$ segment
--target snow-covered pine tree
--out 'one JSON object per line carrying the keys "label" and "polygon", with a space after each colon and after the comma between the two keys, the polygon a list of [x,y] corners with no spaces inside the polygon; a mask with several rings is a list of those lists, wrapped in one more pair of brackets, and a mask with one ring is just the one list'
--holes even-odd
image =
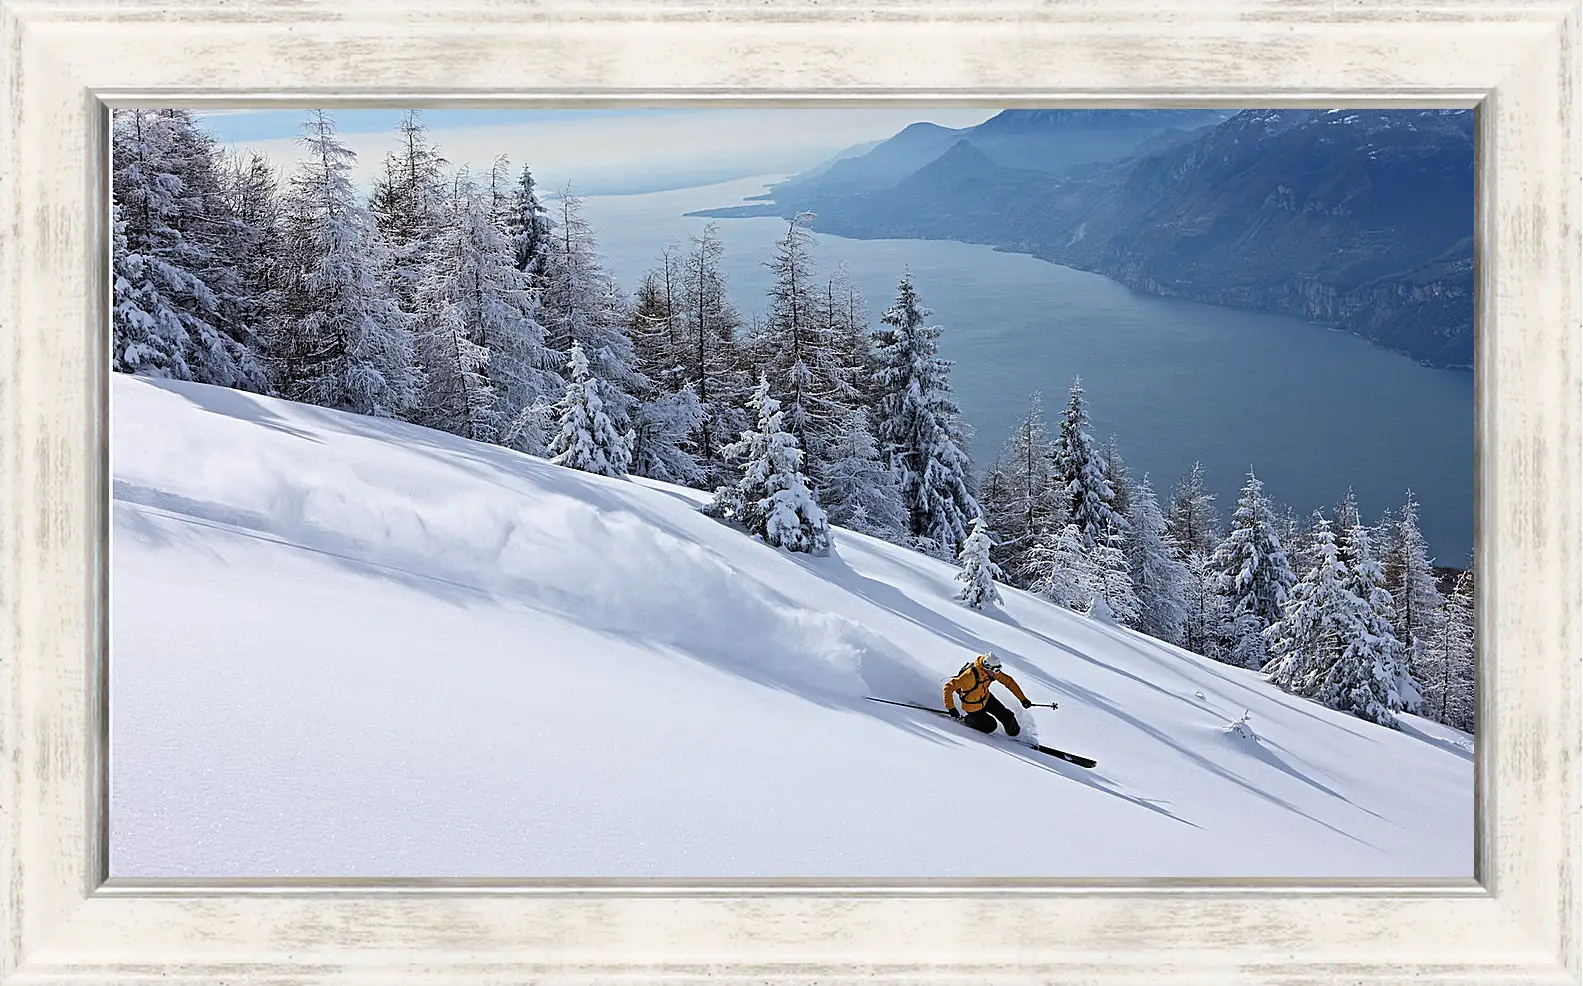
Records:
{"label": "snow-covered pine tree", "polygon": [[247,344],[246,326],[240,322],[240,277],[226,252],[242,232],[222,193],[212,138],[200,129],[189,110],[116,110],[112,134],[112,194],[120,209],[124,247],[116,266],[128,285],[113,321],[112,366],[117,371],[236,387],[257,388],[263,384],[263,371]]}
{"label": "snow-covered pine tree", "polygon": [[1065,513],[1077,527],[1087,547],[1105,543],[1111,531],[1127,534],[1127,521],[1114,509],[1115,491],[1108,478],[1106,461],[1093,442],[1080,379],[1074,379],[1055,448],[1055,468],[1057,481],[1065,497]]}
{"label": "snow-covered pine tree", "polygon": [[1340,557],[1346,569],[1345,587],[1358,603],[1352,626],[1352,635],[1342,659],[1353,663],[1348,669],[1351,682],[1337,686],[1341,704],[1333,705],[1377,722],[1388,723],[1391,713],[1402,710],[1414,712],[1421,706],[1421,687],[1411,672],[1406,651],[1392,628],[1393,600],[1384,587],[1384,576],[1371,542],[1368,528],[1360,522],[1340,539]]}
{"label": "snow-covered pine tree", "polygon": [[447,163],[431,139],[420,110],[408,110],[397,125],[395,137],[396,149],[386,154],[381,174],[374,181],[368,206],[387,249],[383,274],[403,311],[416,312],[418,285],[431,265],[431,253],[444,221],[446,194],[445,168]]}
{"label": "snow-covered pine tree", "polygon": [[828,448],[829,459],[821,499],[831,523],[880,538],[901,542],[906,525],[906,515],[896,474],[883,459],[873,434],[867,410],[858,407],[852,411]]}
{"label": "snow-covered pine tree", "polygon": [[958,599],[974,609],[982,609],[987,604],[998,604],[1003,600],[994,582],[1003,576],[999,568],[990,558],[994,538],[983,517],[976,517],[973,522],[970,534],[964,541],[959,557],[960,571],[955,578],[965,585],[958,595]]}
{"label": "snow-covered pine tree", "polygon": [[1357,601],[1346,588],[1347,573],[1330,521],[1316,510],[1309,540],[1315,562],[1293,587],[1281,610],[1281,617],[1265,631],[1270,659],[1262,669],[1270,681],[1296,694],[1316,698],[1320,686],[1342,654],[1352,636],[1352,627],[1357,611]]}
{"label": "snow-covered pine tree", "polygon": [[563,398],[556,406],[560,429],[548,447],[554,464],[613,478],[626,475],[630,465],[632,437],[622,433],[608,411],[603,382],[593,375],[589,361],[579,342],[573,342],[567,365],[568,382]]}
{"label": "snow-covered pine tree", "polygon": [[1046,531],[1030,550],[1029,564],[1038,574],[1028,586],[1028,590],[1059,605],[1082,612],[1088,610],[1094,599],[1102,593],[1104,586],[1104,575],[1094,561],[1089,547],[1084,544],[1080,529],[1072,522],[1055,529]]}
{"label": "snow-covered pine tree", "polygon": [[901,279],[897,302],[884,314],[877,380],[883,394],[879,414],[879,441],[900,474],[901,490],[908,517],[907,531],[915,544],[954,557],[967,533],[969,519],[981,513],[970,486],[971,466],[963,447],[959,409],[950,396],[949,371],[952,364],[938,356],[937,343],[942,327],[923,324],[930,311],[921,307],[909,273]]}
{"label": "snow-covered pine tree", "polygon": [[1305,571],[1314,563],[1308,549],[1308,532],[1303,526],[1295,509],[1288,505],[1274,511],[1277,531],[1288,558],[1288,562],[1294,572]]}
{"label": "snow-covered pine tree", "polygon": [[1293,589],[1280,621],[1267,630],[1272,657],[1265,667],[1271,681],[1325,705],[1385,726],[1396,727],[1395,712],[1415,708],[1419,701],[1418,687],[1400,661],[1401,650],[1388,621],[1388,595],[1383,588],[1383,577],[1370,552],[1368,533],[1361,524],[1355,524],[1338,543],[1327,520],[1317,514],[1312,543],[1316,564]]}
{"label": "snow-covered pine tree", "polygon": [[730,301],[722,266],[723,248],[716,223],[709,223],[691,242],[691,251],[682,259],[678,285],[677,356],[684,380],[696,389],[702,413],[694,445],[708,484],[717,486],[727,481],[731,471],[721,452],[721,447],[750,425],[747,408],[751,379],[737,342],[743,320]]}
{"label": "snow-covered pine tree", "polygon": [[513,251],[513,262],[518,269],[529,275],[532,284],[543,274],[542,259],[545,242],[553,227],[547,210],[538,198],[536,184],[529,167],[525,164],[511,194],[506,225],[506,232]]}
{"label": "snow-covered pine tree", "polygon": [[1190,554],[1198,552],[1207,556],[1212,554],[1220,539],[1219,522],[1214,505],[1215,497],[1206,487],[1204,467],[1201,462],[1196,462],[1175,488],[1170,506],[1166,514],[1167,530],[1177,559],[1185,562]]}
{"label": "snow-covered pine tree", "polygon": [[1383,563],[1385,586],[1394,603],[1394,627],[1397,638],[1408,651],[1409,665],[1417,676],[1425,677],[1425,650],[1437,614],[1443,603],[1436,581],[1427,543],[1419,527],[1419,504],[1409,489],[1400,517],[1396,520],[1390,546]]}
{"label": "snow-covered pine tree", "polygon": [[157,305],[157,296],[144,293],[150,289],[145,269],[147,262],[141,254],[131,253],[127,247],[126,226],[120,202],[114,201],[112,205],[112,322],[114,332],[112,367],[117,372],[160,373],[167,361],[180,358],[179,336],[175,334],[177,326],[162,326],[155,316],[169,311]]}
{"label": "snow-covered pine tree", "polygon": [[296,401],[377,416],[402,416],[416,402],[418,378],[414,370],[411,322],[378,274],[389,255],[371,214],[359,202],[352,182],[355,154],[337,138],[333,120],[326,111],[312,112],[298,140],[306,150],[283,203],[292,275],[284,292],[281,328],[272,347],[283,369],[282,393]]}
{"label": "snow-covered pine tree", "polygon": [[1064,496],[1053,472],[1054,444],[1049,435],[1040,394],[1035,393],[1030,399],[1028,412],[1016,426],[1004,445],[1000,459],[1004,489],[997,491],[996,498],[1002,502],[984,507],[992,525],[1001,535],[999,557],[1012,583],[1023,587],[1038,575],[1028,567],[1027,554],[1040,537],[1064,524]]}
{"label": "snow-covered pine tree", "polygon": [[233,209],[224,172],[225,154],[215,140],[186,110],[159,110],[175,123],[169,132],[175,157],[182,162],[181,173],[189,213],[181,233],[209,258],[196,272],[213,291],[216,302],[215,327],[226,338],[222,349],[200,349],[193,364],[200,367],[200,380],[254,391],[265,387],[266,375],[258,355],[262,347],[250,317],[241,270],[245,256],[258,234]]}
{"label": "snow-covered pine tree", "polygon": [[796,445],[796,437],[786,429],[778,402],[771,395],[767,376],[762,376],[749,405],[757,415],[757,427],[742,434],[740,440],[722,450],[725,456],[743,462],[743,475],[735,486],[721,487],[704,512],[736,522],[769,545],[796,552],[825,554],[829,546],[828,520],[802,470],[803,453]]}
{"label": "snow-covered pine tree", "polygon": [[1100,578],[1100,594],[1114,619],[1123,625],[1136,627],[1139,616],[1139,603],[1130,570],[1130,562],[1125,546],[1131,537],[1112,528],[1101,543],[1094,545],[1089,551]]}
{"label": "snow-covered pine tree", "polygon": [[1229,663],[1252,668],[1262,667],[1268,660],[1264,631],[1281,618],[1282,607],[1291,588],[1296,581],[1278,535],[1268,499],[1264,496],[1262,483],[1250,469],[1234,515],[1230,531],[1217,547],[1213,560],[1223,579],[1222,593],[1227,597],[1227,614],[1230,636],[1227,646]]}
{"label": "snow-covered pine tree", "polygon": [[1132,489],[1129,519],[1131,536],[1126,546],[1131,577],[1138,604],[1138,616],[1133,626],[1145,633],[1173,644],[1183,644],[1187,615],[1187,566],[1175,558],[1157,497],[1146,474]]}

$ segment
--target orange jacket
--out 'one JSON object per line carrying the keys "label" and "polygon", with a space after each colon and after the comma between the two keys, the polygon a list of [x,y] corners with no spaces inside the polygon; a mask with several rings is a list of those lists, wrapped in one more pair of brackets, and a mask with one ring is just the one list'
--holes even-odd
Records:
{"label": "orange jacket", "polygon": [[955,695],[962,694],[962,711],[969,713],[981,710],[989,700],[991,684],[997,681],[1007,688],[1021,701],[1028,701],[1017,682],[1004,671],[991,671],[983,666],[983,657],[980,656],[962,668],[959,673],[945,684],[943,691],[943,700],[947,709],[955,709]]}

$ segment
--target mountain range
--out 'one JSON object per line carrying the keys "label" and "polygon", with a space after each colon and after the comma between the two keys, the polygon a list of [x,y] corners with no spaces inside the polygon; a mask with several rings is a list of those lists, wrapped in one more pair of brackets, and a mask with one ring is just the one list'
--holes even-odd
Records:
{"label": "mountain range", "polygon": [[1110,277],[1138,291],[1216,304],[1284,313],[1344,329],[1432,366],[1471,366],[1473,354],[1473,114],[1465,110],[1282,110],[1227,112],[1188,110],[1008,110],[974,127],[953,129],[921,122],[872,147],[855,149],[775,185],[749,205],[695,213],[712,216],[814,214],[813,228],[846,237],[945,239],[989,245]]}

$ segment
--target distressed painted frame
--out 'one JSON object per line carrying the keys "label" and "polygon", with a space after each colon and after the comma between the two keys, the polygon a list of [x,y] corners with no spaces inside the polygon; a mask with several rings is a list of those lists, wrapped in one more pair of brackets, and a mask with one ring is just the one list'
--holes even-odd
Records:
{"label": "distressed painted frame", "polygon": [[[890,982],[1580,982],[1580,958],[1580,523],[1579,3],[1434,0],[1366,5],[1328,0],[1213,0],[1175,5],[1141,0],[1001,0],[922,7],[897,0],[790,2],[436,0],[410,9],[371,0],[119,0],[0,0],[0,834],[0,981],[20,983],[816,982],[880,979]],[[912,99],[1009,105],[1477,105],[1478,120],[1477,542],[1481,728],[1477,745],[1476,885],[989,882],[683,884],[633,883],[106,884],[104,831],[108,391],[105,333],[107,107],[134,104],[353,104],[401,99],[423,103]]]}

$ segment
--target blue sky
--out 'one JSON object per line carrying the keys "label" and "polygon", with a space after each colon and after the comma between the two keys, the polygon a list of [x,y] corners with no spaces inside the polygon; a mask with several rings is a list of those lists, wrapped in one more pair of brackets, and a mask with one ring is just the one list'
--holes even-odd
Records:
{"label": "blue sky", "polygon": [[[676,107],[542,110],[424,110],[421,114],[441,152],[452,163],[487,170],[496,155],[508,154],[514,168],[529,165],[544,186],[555,189],[568,182],[581,194],[631,192],[753,175],[788,173],[808,168],[849,147],[889,137],[911,123],[924,120],[950,127],[969,127],[995,114],[995,108],[710,108]],[[227,111],[201,114],[206,126],[223,143],[261,151],[279,166],[290,166],[299,154],[294,139],[306,110]],[[361,179],[370,180],[393,141],[393,131],[405,109],[331,111],[346,143],[358,153]]]}

